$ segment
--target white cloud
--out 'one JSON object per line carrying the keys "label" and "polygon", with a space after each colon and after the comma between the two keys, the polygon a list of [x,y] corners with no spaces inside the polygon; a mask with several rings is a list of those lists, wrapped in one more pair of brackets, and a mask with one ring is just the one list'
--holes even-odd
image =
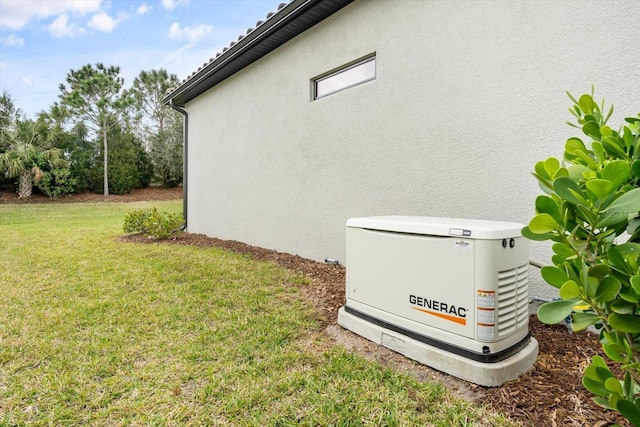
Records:
{"label": "white cloud", "polygon": [[9,36],[5,37],[0,37],[0,45],[8,47],[23,47],[24,45],[24,39],[16,36],[15,34],[10,34]]}
{"label": "white cloud", "polygon": [[84,29],[76,26],[74,23],[69,23],[69,18],[67,14],[64,14],[57,17],[48,27],[49,32],[55,37],[59,38],[68,37],[73,37],[82,33],[84,33]]}
{"label": "white cloud", "polygon": [[212,26],[204,24],[200,24],[194,27],[187,26],[183,28],[181,28],[178,22],[172,24],[169,30],[168,37],[172,39],[186,39],[192,42],[194,42],[201,37],[209,33],[213,30]]}
{"label": "white cloud", "polygon": [[[194,45],[187,45],[180,48],[172,52],[167,55],[157,64],[156,64],[155,68],[166,68],[170,63],[171,65],[178,64],[183,64],[183,58],[185,53],[189,51]],[[192,66],[190,65],[187,71],[191,71]]]}
{"label": "white cloud", "polygon": [[33,82],[32,81],[28,76],[24,76],[26,77],[22,77],[20,81],[23,84],[29,86],[31,86]]}
{"label": "white cloud", "polygon": [[121,21],[113,18],[105,12],[101,12],[92,16],[91,20],[86,24],[90,27],[103,32],[111,32]]}
{"label": "white cloud", "polygon": [[20,29],[33,19],[43,19],[64,14],[70,14],[82,16],[89,13],[99,11],[102,0],[24,0],[20,1],[10,0],[0,0],[0,8],[3,12],[0,15],[0,27],[6,27],[14,29]]}
{"label": "white cloud", "polygon": [[152,9],[152,7],[147,5],[148,4],[144,3],[140,6],[139,6],[136,12],[137,15],[144,15],[150,13],[150,12]]}
{"label": "white cloud", "polygon": [[161,2],[163,7],[168,10],[172,10],[178,6],[184,4],[188,4],[190,0],[162,0]]}

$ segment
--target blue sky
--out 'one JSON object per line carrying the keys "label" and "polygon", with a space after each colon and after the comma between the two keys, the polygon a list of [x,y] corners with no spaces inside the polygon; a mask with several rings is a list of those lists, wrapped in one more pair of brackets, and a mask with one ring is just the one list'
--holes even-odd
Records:
{"label": "blue sky", "polygon": [[259,20],[264,20],[268,12],[276,11],[279,4],[288,0],[15,0],[0,0],[0,91],[8,91],[16,105],[32,118],[42,110],[47,110],[58,99],[60,83],[64,83],[66,75],[71,69],[79,69],[85,64],[101,62],[107,66],[119,66],[127,88],[140,71],[163,68],[183,79],[236,39]]}

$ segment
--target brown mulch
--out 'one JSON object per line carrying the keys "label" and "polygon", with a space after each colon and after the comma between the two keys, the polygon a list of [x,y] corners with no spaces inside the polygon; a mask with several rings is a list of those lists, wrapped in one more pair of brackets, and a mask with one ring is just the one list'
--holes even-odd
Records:
{"label": "brown mulch", "polygon": [[16,203],[21,204],[44,203],[49,203],[53,202],[60,203],[104,202],[130,202],[152,200],[173,200],[182,198],[183,194],[183,187],[168,188],[154,187],[140,189],[136,189],[127,194],[121,195],[110,194],[108,197],[101,194],[90,193],[74,194],[65,195],[55,200],[43,194],[35,193],[30,197],[26,199],[18,198],[18,194],[0,191],[0,204],[5,204]]}
{"label": "brown mulch", "polygon": [[[561,325],[546,325],[539,322],[535,316],[530,316],[530,333],[539,342],[539,355],[536,363],[528,373],[499,387],[488,388],[466,383],[476,401],[528,426],[582,426],[603,427],[617,423],[624,426],[630,425],[615,412],[598,407],[591,399],[592,395],[581,385],[582,371],[588,366],[590,357],[594,354],[604,355],[596,335],[588,332],[569,334],[566,327]],[[336,326],[337,311],[344,304],[345,268],[317,262],[294,255],[269,250],[234,241],[227,241],[196,234],[183,233],[166,241],[167,244],[180,244],[204,247],[220,247],[237,253],[246,254],[257,260],[273,262],[288,269],[303,274],[311,279],[311,285],[304,287],[306,295],[310,298],[324,327]],[[182,197],[182,188],[170,189],[155,189],[135,190],[131,195],[110,196],[106,199],[101,195],[73,195],[59,201],[68,202],[162,200],[176,199]],[[123,240],[138,242],[149,242],[152,240],[136,235],[128,235]],[[11,202],[5,193],[0,193],[0,203],[16,203],[15,196]],[[43,197],[36,202],[46,203],[49,198]],[[34,203],[34,199],[18,203]]]}

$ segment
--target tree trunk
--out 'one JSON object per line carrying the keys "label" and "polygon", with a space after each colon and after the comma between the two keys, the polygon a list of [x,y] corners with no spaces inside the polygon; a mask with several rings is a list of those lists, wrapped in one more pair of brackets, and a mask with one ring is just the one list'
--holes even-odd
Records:
{"label": "tree trunk", "polygon": [[19,186],[18,190],[19,198],[24,199],[28,198],[32,195],[33,179],[33,175],[31,169],[29,169],[22,172],[19,177]]}
{"label": "tree trunk", "polygon": [[108,171],[108,152],[107,135],[106,120],[103,124],[103,130],[102,128],[103,136],[103,144],[104,162],[103,160],[104,166],[104,196],[109,196]]}

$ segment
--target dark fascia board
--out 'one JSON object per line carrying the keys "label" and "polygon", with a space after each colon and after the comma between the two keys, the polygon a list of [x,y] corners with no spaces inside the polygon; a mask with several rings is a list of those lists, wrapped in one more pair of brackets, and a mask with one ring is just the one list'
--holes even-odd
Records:
{"label": "dark fascia board", "polygon": [[219,56],[208,63],[182,82],[164,97],[162,102],[182,106],[214,86],[262,57],[354,1],[355,0],[293,0],[244,37],[230,47]]}

